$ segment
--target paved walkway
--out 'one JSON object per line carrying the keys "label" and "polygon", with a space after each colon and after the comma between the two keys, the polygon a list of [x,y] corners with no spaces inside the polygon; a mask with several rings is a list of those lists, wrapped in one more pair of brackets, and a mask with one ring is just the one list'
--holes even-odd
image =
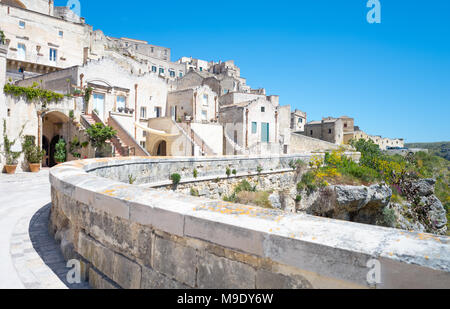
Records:
{"label": "paved walkway", "polygon": [[86,283],[71,285],[66,282],[66,275],[69,270],[63,258],[57,243],[48,233],[48,222],[50,207],[50,186],[48,178],[48,170],[43,170],[38,173],[19,173],[12,175],[0,174],[0,288],[89,288]]}

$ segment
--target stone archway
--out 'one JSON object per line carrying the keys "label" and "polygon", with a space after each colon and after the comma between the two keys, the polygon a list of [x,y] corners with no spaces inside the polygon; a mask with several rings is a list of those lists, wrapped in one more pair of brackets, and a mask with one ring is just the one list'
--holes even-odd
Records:
{"label": "stone archway", "polygon": [[43,129],[42,132],[42,148],[47,151],[42,163],[44,166],[51,167],[57,164],[54,159],[55,147],[56,143],[62,138],[67,141],[70,140],[70,136],[69,119],[64,113],[57,111],[51,111],[43,114],[42,125]]}
{"label": "stone archway", "polygon": [[156,144],[156,150],[155,152],[156,156],[167,156],[167,142],[164,140],[163,140]]}

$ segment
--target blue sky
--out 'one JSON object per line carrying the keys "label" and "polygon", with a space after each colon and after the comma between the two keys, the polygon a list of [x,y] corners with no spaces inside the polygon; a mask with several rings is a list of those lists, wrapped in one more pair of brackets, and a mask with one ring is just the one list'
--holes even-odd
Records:
{"label": "blue sky", "polygon": [[[289,104],[308,113],[308,121],[319,120],[323,116],[335,116],[346,115],[354,117],[356,124],[368,133],[390,137],[403,137],[408,142],[450,141],[450,0],[381,0],[381,24],[369,24],[365,18],[369,10],[366,6],[367,0],[327,0],[265,1],[231,0],[224,2],[204,1],[123,1],[81,0],[81,11],[87,22],[108,35],[118,37],[123,36],[146,40],[153,44],[171,48],[173,61],[182,56],[190,56],[206,60],[234,60],[241,69],[241,74],[253,88],[265,87],[268,94],[278,94],[282,105]],[[57,1],[56,5],[65,5],[66,1]]]}

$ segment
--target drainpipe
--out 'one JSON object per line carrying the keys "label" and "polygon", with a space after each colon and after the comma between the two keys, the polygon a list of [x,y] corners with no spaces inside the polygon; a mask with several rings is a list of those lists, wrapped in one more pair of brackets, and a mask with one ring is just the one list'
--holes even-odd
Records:
{"label": "drainpipe", "polygon": [[196,113],[196,106],[197,92],[194,92],[193,105],[193,119],[191,120],[196,121],[197,117],[195,116],[197,116]]}
{"label": "drainpipe", "polygon": [[245,143],[245,148],[248,148],[248,117],[249,111],[247,108],[245,113],[246,121],[246,128]]}
{"label": "drainpipe", "polygon": [[278,134],[277,136],[278,130],[278,126],[277,128],[278,122],[278,111],[276,111],[275,114],[275,142],[277,142],[278,138]]}
{"label": "drainpipe", "polygon": [[[138,88],[138,84],[135,84],[135,121],[137,124],[137,104]],[[137,142],[137,128],[135,124],[134,128],[135,127],[135,139]]]}

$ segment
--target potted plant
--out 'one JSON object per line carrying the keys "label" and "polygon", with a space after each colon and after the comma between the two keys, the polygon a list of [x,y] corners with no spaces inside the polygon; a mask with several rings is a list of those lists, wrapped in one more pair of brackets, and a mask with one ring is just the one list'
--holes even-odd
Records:
{"label": "potted plant", "polygon": [[55,146],[55,151],[54,158],[57,164],[60,164],[66,161],[66,144],[64,139],[62,138],[61,137]]}
{"label": "potted plant", "polygon": [[29,164],[30,171],[33,172],[37,172],[40,170],[41,162],[45,154],[45,151],[40,148],[39,146],[35,145],[34,141],[35,137],[33,136],[27,136],[22,146],[22,148],[25,154],[25,158]]}
{"label": "potted plant", "polygon": [[25,125],[22,128],[19,134],[19,137],[13,140],[10,140],[6,132],[6,120],[4,120],[3,125],[3,146],[4,150],[3,153],[5,157],[6,161],[5,168],[7,174],[14,174],[17,167],[18,161],[17,159],[19,158],[22,152],[23,151],[12,151],[12,148],[16,141],[16,140],[21,138]]}
{"label": "potted plant", "polygon": [[119,113],[123,113],[124,109],[123,107],[118,107],[118,109]]}

